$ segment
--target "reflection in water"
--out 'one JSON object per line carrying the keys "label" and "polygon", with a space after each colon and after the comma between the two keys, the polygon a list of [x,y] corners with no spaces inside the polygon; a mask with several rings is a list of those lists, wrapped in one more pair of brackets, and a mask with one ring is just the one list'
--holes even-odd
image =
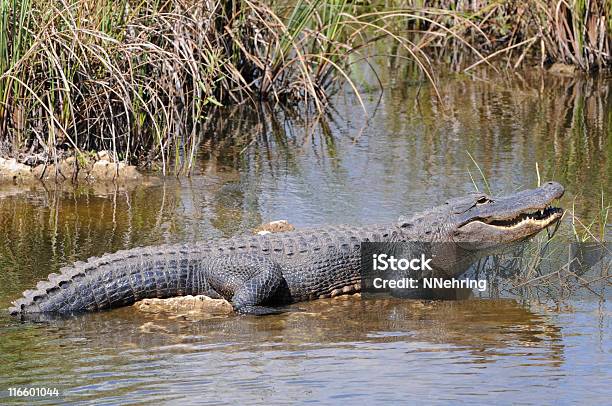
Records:
{"label": "reflection in water", "polygon": [[[532,75],[489,76],[484,72],[473,80],[457,76],[439,83],[444,109],[428,87],[401,86],[367,102],[373,115],[364,129],[365,115],[349,96],[339,100],[331,117],[315,119],[288,111],[272,113],[265,109],[222,109],[211,123],[193,176],[122,187],[30,188],[0,187],[0,308],[4,308],[24,290],[68,262],[136,246],[209,239],[239,234],[270,220],[287,219],[298,228],[323,224],[388,222],[474,189],[470,174],[478,181],[479,175],[467,152],[476,159],[496,193],[535,185],[537,162],[542,179],[555,179],[565,184],[567,192],[561,204],[589,220],[596,215],[602,191],[606,200],[612,191],[612,101],[609,78],[582,79]],[[218,404],[220,399],[243,403],[289,402],[313,398],[318,400],[397,401],[412,397],[443,398],[450,404],[463,394],[476,401],[495,400],[500,392],[518,402],[553,403],[558,399],[596,402],[608,399],[611,330],[608,303],[572,299],[563,307],[548,309],[531,302],[520,305],[511,300],[472,300],[435,303],[354,299],[313,301],[295,306],[299,311],[267,318],[227,317],[193,320],[177,317],[140,315],[130,308],[43,324],[21,323],[0,314],[0,382],[12,385],[59,387],[70,400],[141,401],[200,400]],[[0,403],[8,395],[1,386]],[[496,290],[483,297],[499,297]]]}
{"label": "reflection in water", "polygon": [[[301,391],[316,381],[316,397],[332,397],[341,393],[325,391],[336,386],[328,377],[350,378],[342,393],[358,393],[366,390],[361,383],[374,379],[384,388],[408,379],[422,390],[434,390],[442,380],[451,398],[458,397],[466,385],[473,385],[480,375],[487,374],[487,365],[512,363],[512,357],[521,359],[521,380],[529,387],[529,374],[542,373],[552,379],[563,375],[564,346],[559,328],[547,317],[535,314],[511,300],[489,301],[436,302],[385,300],[362,301],[355,297],[300,304],[295,312],[264,318],[235,316],[195,319],[143,315],[130,308],[53,322],[46,326],[27,325],[10,327],[0,345],[0,355],[18,367],[14,370],[3,370],[4,382],[13,387],[39,381],[59,386],[68,401],[103,397],[109,400],[121,393],[128,395],[132,401],[170,396],[178,384],[183,389],[173,395],[177,398],[191,399],[205,395],[205,399],[214,403],[213,393],[221,393],[234,383],[243,388],[224,393],[226,401],[280,400],[285,396],[296,399],[303,398]],[[381,361],[387,364],[374,375],[370,375],[366,368]],[[408,388],[398,388],[390,397],[397,399],[405,395]],[[279,393],[260,394],[259,389],[276,387]],[[19,349],[28,348],[36,354],[33,358]],[[41,367],[48,363],[48,359],[56,359],[52,367]],[[265,380],[258,378],[264,372]]]}
{"label": "reflection in water", "polygon": [[[296,117],[286,112],[273,115],[265,111],[254,111],[246,107],[222,110],[208,133],[214,138],[216,134],[231,134],[212,149],[204,149],[200,171],[205,171],[220,160],[240,168],[242,183],[250,186],[256,194],[265,193],[274,201],[291,199],[291,206],[302,206],[312,200],[320,204],[307,208],[311,216],[334,217],[327,207],[343,205],[355,213],[355,206],[373,219],[386,211],[395,214],[399,208],[419,209],[432,204],[431,195],[443,198],[460,194],[473,189],[470,173],[484,190],[477,168],[467,153],[472,155],[482,169],[494,192],[506,192],[535,185],[537,181],[536,163],[542,179],[556,179],[567,187],[566,203],[577,198],[576,213],[589,219],[596,215],[600,207],[591,203],[609,197],[612,192],[612,181],[608,174],[612,172],[612,97],[609,77],[567,78],[530,72],[488,77],[485,71],[476,81],[460,77],[443,80],[439,85],[444,101],[443,106],[428,86],[397,86],[384,95],[380,105],[375,98],[369,108],[374,113],[367,128],[363,114],[350,100],[338,103],[336,114],[326,118]],[[384,205],[381,209],[375,201],[381,197]]]}

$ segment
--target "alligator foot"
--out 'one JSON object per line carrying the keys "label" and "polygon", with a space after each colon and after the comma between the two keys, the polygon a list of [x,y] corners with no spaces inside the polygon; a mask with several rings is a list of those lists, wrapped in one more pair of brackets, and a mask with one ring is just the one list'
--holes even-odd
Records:
{"label": "alligator foot", "polygon": [[[229,255],[212,258],[208,264],[208,270],[209,280],[214,290],[231,302],[235,313],[260,315],[269,314],[279,314],[281,310],[266,306],[275,302],[274,298],[281,296],[282,290],[287,288],[280,265],[266,257],[257,255]],[[229,281],[224,277],[230,271],[235,277]]]}

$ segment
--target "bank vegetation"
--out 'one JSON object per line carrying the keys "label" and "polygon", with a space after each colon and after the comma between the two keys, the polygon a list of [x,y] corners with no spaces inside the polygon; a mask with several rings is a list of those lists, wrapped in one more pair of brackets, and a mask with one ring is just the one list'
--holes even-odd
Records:
{"label": "bank vegetation", "polygon": [[423,79],[435,83],[437,61],[451,62],[457,69],[468,70],[504,60],[513,68],[535,58],[542,65],[560,62],[588,71],[611,66],[611,0],[495,1],[425,1],[413,0],[382,2],[299,0],[292,2],[237,0],[141,0],[0,0],[0,156],[17,158],[19,162],[34,166],[51,162],[73,154],[77,166],[81,155],[106,149],[126,164],[160,162],[164,171],[172,164],[177,171],[189,169],[198,148],[202,126],[213,106],[266,102],[322,113],[336,90],[349,89],[361,101],[360,86],[351,77],[351,68],[357,65],[376,72],[375,57],[394,55],[417,65]]}

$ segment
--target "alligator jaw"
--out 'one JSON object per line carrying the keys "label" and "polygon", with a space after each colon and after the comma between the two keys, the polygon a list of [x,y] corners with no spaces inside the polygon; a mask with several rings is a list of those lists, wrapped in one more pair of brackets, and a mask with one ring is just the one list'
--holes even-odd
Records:
{"label": "alligator jaw", "polygon": [[502,230],[515,230],[527,227],[532,228],[537,228],[542,229],[547,227],[561,218],[563,214],[563,209],[555,207],[548,206],[540,210],[523,213],[511,218],[503,219],[477,220],[466,223],[479,223],[489,227],[496,228]]}
{"label": "alligator jaw", "polygon": [[526,190],[495,199],[485,196],[485,203],[479,204],[479,200],[471,207],[463,212],[454,234],[455,241],[464,241],[481,242],[484,246],[521,241],[534,235],[560,220],[564,212],[561,208],[552,206],[553,202],[563,196],[564,192],[563,186],[555,182],[549,182],[536,189]]}

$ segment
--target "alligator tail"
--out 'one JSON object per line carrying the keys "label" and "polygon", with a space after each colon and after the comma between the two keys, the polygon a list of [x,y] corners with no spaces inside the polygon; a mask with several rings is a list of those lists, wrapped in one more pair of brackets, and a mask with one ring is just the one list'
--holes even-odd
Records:
{"label": "alligator tail", "polygon": [[64,314],[85,311],[95,311],[129,305],[146,298],[164,298],[184,295],[205,293],[208,289],[207,282],[200,271],[201,256],[192,255],[194,247],[181,245],[131,249],[109,254],[83,262],[77,262],[71,266],[62,268],[59,273],[49,275],[48,280],[40,281],[34,290],[24,291],[23,297],[13,302],[13,306],[9,310],[10,314],[39,313],[57,313]]}

